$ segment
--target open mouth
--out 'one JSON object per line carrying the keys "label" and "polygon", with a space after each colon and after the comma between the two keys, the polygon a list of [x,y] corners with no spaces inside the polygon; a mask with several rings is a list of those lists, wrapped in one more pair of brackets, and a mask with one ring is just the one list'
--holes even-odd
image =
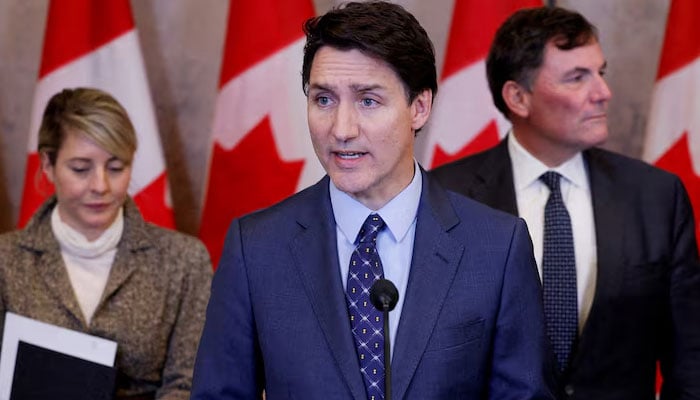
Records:
{"label": "open mouth", "polygon": [[366,154],[367,153],[361,152],[336,152],[335,154],[340,158],[342,159],[349,160],[360,158],[362,156]]}

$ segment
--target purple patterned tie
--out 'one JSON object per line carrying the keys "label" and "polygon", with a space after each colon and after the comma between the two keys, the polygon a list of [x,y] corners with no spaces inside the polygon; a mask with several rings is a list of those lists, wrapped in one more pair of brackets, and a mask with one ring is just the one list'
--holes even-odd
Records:
{"label": "purple patterned tie", "polygon": [[376,246],[376,239],[378,234],[386,225],[378,214],[370,214],[363,224],[356,241],[357,245],[351,256],[347,284],[347,300],[353,336],[355,340],[360,366],[369,400],[379,400],[384,399],[384,348],[383,315],[371,304],[369,292],[374,282],[384,276],[381,261]]}
{"label": "purple patterned tie", "polygon": [[561,372],[567,368],[573,343],[577,335],[578,322],[576,276],[574,245],[570,217],[563,201],[560,189],[560,181],[561,175],[551,170],[543,174],[540,178],[550,189],[550,195],[545,207],[542,270],[543,268],[543,295],[547,334],[550,338]]}

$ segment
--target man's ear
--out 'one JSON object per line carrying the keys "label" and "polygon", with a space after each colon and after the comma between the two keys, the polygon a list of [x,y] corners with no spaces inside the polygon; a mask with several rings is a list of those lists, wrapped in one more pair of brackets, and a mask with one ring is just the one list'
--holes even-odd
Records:
{"label": "man's ear", "polygon": [[45,152],[40,152],[41,166],[43,172],[49,181],[53,184],[54,182],[54,165],[52,165],[49,155]]}
{"label": "man's ear", "polygon": [[433,95],[431,89],[425,89],[417,95],[412,102],[411,106],[412,120],[412,127],[414,131],[423,127],[426,123],[431,112]]}
{"label": "man's ear", "polygon": [[503,99],[511,113],[525,119],[529,115],[530,107],[530,92],[524,87],[515,81],[509,80],[502,86],[502,95]]}

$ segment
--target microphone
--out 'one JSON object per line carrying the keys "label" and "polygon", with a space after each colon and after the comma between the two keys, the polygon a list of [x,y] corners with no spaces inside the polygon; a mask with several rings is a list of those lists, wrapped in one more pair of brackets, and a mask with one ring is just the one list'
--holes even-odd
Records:
{"label": "microphone", "polygon": [[391,348],[389,322],[389,312],[394,309],[398,301],[399,296],[398,291],[394,284],[390,281],[385,279],[379,279],[374,283],[370,289],[370,300],[374,307],[383,313],[384,356],[385,380],[385,400],[391,400]]}
{"label": "microphone", "polygon": [[393,283],[386,279],[379,279],[374,283],[370,289],[370,300],[374,306],[376,308],[380,311],[392,311],[395,307],[398,301],[399,294],[397,289]]}

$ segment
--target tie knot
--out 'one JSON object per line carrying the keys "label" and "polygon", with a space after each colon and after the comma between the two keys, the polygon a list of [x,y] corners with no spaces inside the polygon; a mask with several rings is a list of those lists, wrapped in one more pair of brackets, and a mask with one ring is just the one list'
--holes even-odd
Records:
{"label": "tie knot", "polygon": [[560,182],[561,175],[559,173],[552,171],[548,171],[543,174],[539,178],[543,183],[547,185],[551,192],[559,192]]}
{"label": "tie knot", "polygon": [[370,214],[365,221],[362,226],[358,235],[359,242],[364,243],[370,241],[375,241],[378,234],[385,226],[383,219],[377,214]]}

